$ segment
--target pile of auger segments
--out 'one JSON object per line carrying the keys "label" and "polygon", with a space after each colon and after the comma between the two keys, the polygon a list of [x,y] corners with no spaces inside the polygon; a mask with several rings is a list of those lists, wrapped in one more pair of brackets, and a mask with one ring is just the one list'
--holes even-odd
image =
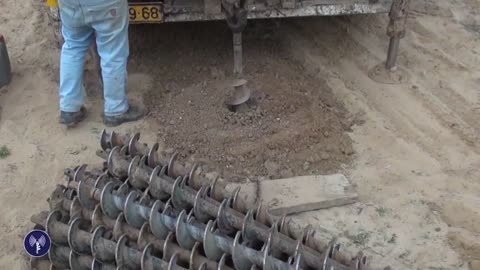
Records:
{"label": "pile of auger segments", "polygon": [[32,222],[48,233],[53,243],[47,256],[31,259],[31,269],[49,269],[131,269],[154,270],[168,269],[249,270],[253,269],[280,270],[314,269],[339,270],[367,269],[366,259],[361,253],[352,258],[340,251],[340,245],[333,243],[326,244],[315,238],[315,232],[308,225],[304,230],[296,231],[286,217],[273,216],[262,206],[249,206],[239,198],[239,189],[227,193],[223,180],[208,181],[198,171],[196,166],[186,169],[176,161],[176,155],[166,159],[158,150],[158,143],[150,147],[139,142],[139,135],[125,136],[103,131],[101,139],[101,149],[96,154],[105,160],[101,169],[89,170],[85,165],[65,171],[67,182],[55,189],[49,199],[50,211],[32,216]]}

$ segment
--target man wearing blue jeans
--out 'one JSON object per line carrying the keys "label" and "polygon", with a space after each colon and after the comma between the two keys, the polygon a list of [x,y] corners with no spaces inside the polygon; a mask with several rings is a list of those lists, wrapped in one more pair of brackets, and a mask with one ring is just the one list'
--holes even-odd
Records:
{"label": "man wearing blue jeans", "polygon": [[73,126],[87,117],[84,105],[85,93],[83,86],[83,76],[86,54],[92,42],[96,42],[101,61],[101,65],[104,89],[104,123],[108,126],[116,126],[126,122],[138,120],[143,117],[144,113],[140,107],[129,105],[126,94],[127,80],[127,59],[129,54],[128,33],[128,5],[127,0],[59,0],[60,13],[62,22],[62,33],[65,41],[62,48],[60,70],[60,107],[61,111],[60,122],[68,126]]}

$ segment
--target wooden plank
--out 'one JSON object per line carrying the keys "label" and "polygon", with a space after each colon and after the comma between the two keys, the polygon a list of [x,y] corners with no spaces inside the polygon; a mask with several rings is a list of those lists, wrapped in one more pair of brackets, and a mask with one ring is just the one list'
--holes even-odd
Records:
{"label": "wooden plank", "polygon": [[349,181],[344,175],[338,174],[332,175],[323,175],[305,176],[273,180],[262,181],[259,183],[233,184],[227,185],[227,189],[232,190],[240,185],[241,189],[239,196],[251,206],[255,205],[257,201],[262,201],[263,204],[269,206],[274,214],[292,214],[302,212],[341,206],[354,203],[358,201],[358,194],[350,191],[352,189]]}
{"label": "wooden plank", "polygon": [[352,204],[358,201],[358,194],[344,194],[339,196],[335,198],[324,198],[315,202],[288,206],[282,207],[276,207],[272,208],[271,213],[275,215],[282,215],[286,214],[286,215],[321,209],[326,209],[334,207],[344,206],[345,205]]}

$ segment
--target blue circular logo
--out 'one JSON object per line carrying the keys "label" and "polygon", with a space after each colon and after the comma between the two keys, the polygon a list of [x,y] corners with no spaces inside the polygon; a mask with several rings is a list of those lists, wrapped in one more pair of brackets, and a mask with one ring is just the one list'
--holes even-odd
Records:
{"label": "blue circular logo", "polygon": [[43,256],[48,253],[49,250],[51,245],[51,241],[50,238],[46,232],[41,230],[32,230],[32,231],[28,233],[25,237],[24,242],[24,247],[26,251],[30,256],[35,257],[39,257]]}

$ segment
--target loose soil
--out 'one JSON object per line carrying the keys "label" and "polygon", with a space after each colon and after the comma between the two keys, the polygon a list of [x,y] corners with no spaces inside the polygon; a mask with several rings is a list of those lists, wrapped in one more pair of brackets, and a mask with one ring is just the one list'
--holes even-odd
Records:
{"label": "loose soil", "polygon": [[[190,162],[201,162],[208,166],[207,170],[215,171],[232,181],[249,179],[256,180],[262,177],[279,178],[310,174],[326,174],[336,172],[351,160],[353,152],[351,140],[346,133],[351,124],[346,116],[346,111],[334,98],[331,90],[324,80],[309,75],[304,68],[289,57],[289,51],[282,46],[281,35],[271,35],[273,25],[253,25],[246,33],[246,77],[253,92],[251,100],[233,111],[223,104],[231,92],[231,52],[222,48],[231,41],[231,34],[223,23],[211,23],[209,28],[188,24],[170,25],[166,27],[134,27],[133,44],[157,44],[132,54],[139,67],[149,67],[147,59],[162,59],[162,66],[150,71],[156,79],[154,89],[145,93],[144,98],[151,117],[159,124],[158,136],[169,152],[178,151]],[[174,51],[172,44],[160,41],[173,36],[178,45]],[[156,31],[163,33],[158,40],[144,39]],[[261,38],[255,42],[255,46],[250,46],[252,33]],[[217,40],[210,40],[209,30],[217,33]],[[212,49],[218,53],[214,58],[209,55]],[[174,52],[173,56],[167,57],[166,52]],[[193,43],[200,46],[185,46]]]}

